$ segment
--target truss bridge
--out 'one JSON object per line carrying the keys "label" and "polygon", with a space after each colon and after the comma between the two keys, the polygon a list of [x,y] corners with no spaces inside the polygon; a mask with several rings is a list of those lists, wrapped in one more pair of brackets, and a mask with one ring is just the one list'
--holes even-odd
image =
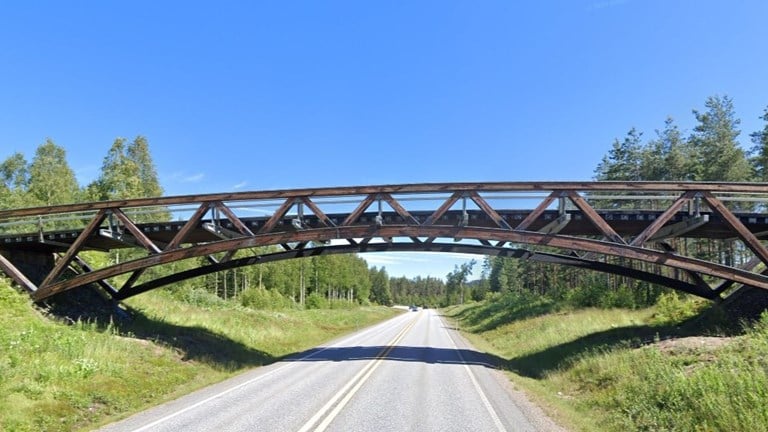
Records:
{"label": "truss bridge", "polygon": [[[96,284],[118,301],[178,281],[224,270],[278,260],[330,254],[397,251],[455,252],[511,257],[577,267],[639,279],[714,300],[735,284],[768,290],[768,250],[762,242],[768,235],[768,185],[751,183],[561,182],[503,182],[384,185],[263,191],[147,198],[19,209],[0,210],[0,268],[37,301],[80,286]],[[129,248],[141,251],[137,258],[98,266],[88,260],[87,251],[108,251]],[[718,240],[730,246],[721,253],[705,254],[677,247],[681,239]],[[149,268],[201,257],[206,259],[192,270],[158,272],[164,276],[152,277]]]}

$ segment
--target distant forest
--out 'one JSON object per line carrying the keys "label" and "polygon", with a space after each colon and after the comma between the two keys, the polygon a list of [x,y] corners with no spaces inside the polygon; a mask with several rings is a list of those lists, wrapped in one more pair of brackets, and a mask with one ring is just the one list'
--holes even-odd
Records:
{"label": "distant forest", "polygon": [[[207,302],[216,299],[241,302],[245,305],[267,308],[305,307],[309,308],[348,307],[360,304],[413,304],[436,306],[483,299],[498,293],[530,293],[568,301],[582,306],[639,307],[654,304],[666,290],[648,283],[579,269],[505,258],[485,257],[478,266],[475,261],[458,266],[443,279],[431,277],[390,278],[385,268],[369,267],[357,254],[306,258],[262,264],[190,280],[170,288],[169,293],[189,302]],[[768,107],[760,118],[766,123],[763,129],[749,134],[750,146],[744,146],[739,140],[741,134],[732,99],[727,96],[712,96],[706,99],[703,111],[692,110],[697,124],[686,137],[671,117],[649,138],[633,127],[623,137],[615,139],[594,171],[594,179],[600,181],[691,181],[768,182]],[[22,153],[11,154],[0,165],[0,208],[18,208],[93,201],[162,196],[164,191],[159,182],[147,139],[141,135],[131,141],[121,138],[116,139],[104,158],[99,177],[88,185],[80,185],[66,159],[66,150],[49,139],[39,146],[30,162]],[[737,263],[743,256],[732,241],[676,239],[675,247],[706,259]],[[98,260],[130,259],[130,251],[104,254],[93,252],[89,259]],[[197,262],[182,262],[175,266],[194,267]],[[473,273],[480,278],[470,282]]]}

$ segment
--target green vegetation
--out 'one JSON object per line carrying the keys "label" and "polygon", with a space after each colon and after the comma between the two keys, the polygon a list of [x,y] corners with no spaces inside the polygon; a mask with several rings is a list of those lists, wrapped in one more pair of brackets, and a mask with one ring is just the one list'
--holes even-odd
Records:
{"label": "green vegetation", "polygon": [[[723,336],[699,302],[677,298],[665,298],[663,306],[632,310],[622,309],[576,309],[545,298],[511,293],[486,301],[447,308],[446,314],[456,322],[477,347],[495,356],[514,382],[527,390],[562,423],[576,430],[635,431],[691,431],[714,430],[745,431],[768,430],[768,412],[764,409],[768,396],[768,313],[760,321],[737,335]],[[697,318],[694,325],[686,325],[685,319]]]}
{"label": "green vegetation", "polygon": [[144,294],[126,302],[136,318],[131,322],[104,325],[84,322],[69,325],[52,320],[36,310],[27,296],[11,288],[7,280],[0,278],[0,431],[66,431],[92,428],[99,424],[176,397],[249,368],[272,362],[285,355],[301,351],[338,336],[392,316],[395,312],[388,308],[367,307],[344,310],[309,310],[287,309],[278,312],[251,309],[204,292],[188,298],[194,302],[179,301],[172,292],[161,291]]}

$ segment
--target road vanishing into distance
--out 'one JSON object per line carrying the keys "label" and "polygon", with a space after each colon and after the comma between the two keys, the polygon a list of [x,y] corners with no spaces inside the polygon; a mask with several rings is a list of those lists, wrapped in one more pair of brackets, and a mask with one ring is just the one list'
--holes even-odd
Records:
{"label": "road vanishing into distance", "polygon": [[389,320],[326,345],[315,348],[268,366],[259,368],[105,427],[100,431],[294,431],[298,432],[315,431],[547,431],[560,429],[512,388],[501,372],[494,368],[492,358],[474,350],[432,309],[401,314]]}

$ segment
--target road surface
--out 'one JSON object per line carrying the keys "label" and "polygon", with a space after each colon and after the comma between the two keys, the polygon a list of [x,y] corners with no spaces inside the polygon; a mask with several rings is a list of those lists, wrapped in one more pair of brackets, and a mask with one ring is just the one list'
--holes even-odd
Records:
{"label": "road surface", "polygon": [[548,431],[560,429],[512,390],[503,375],[493,367],[491,358],[475,351],[432,309],[406,313],[330,344],[313,349],[269,366],[263,367],[104,427],[101,431],[270,431],[376,431]]}

